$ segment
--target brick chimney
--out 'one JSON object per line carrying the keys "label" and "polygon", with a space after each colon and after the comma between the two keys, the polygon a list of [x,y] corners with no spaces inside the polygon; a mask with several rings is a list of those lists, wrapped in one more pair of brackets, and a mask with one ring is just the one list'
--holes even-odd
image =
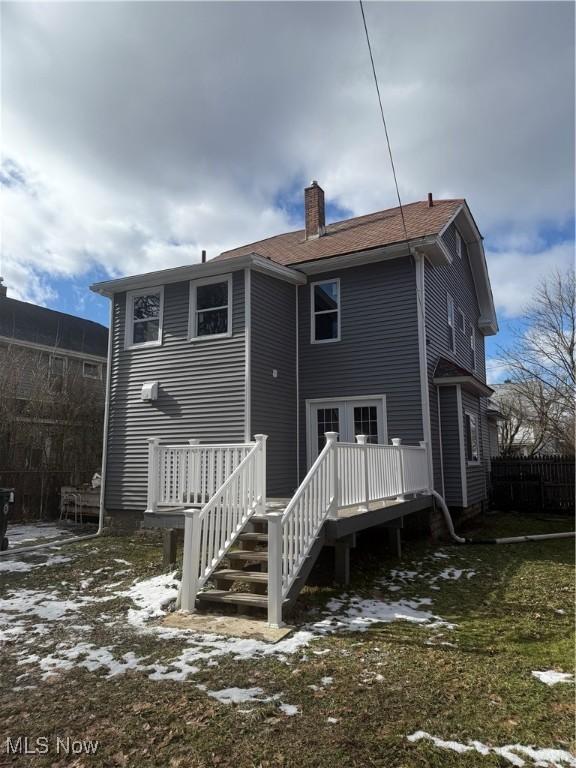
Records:
{"label": "brick chimney", "polygon": [[304,189],[305,213],[305,225],[306,239],[315,239],[325,234],[325,215],[324,192],[322,188],[318,185],[317,181],[313,180],[310,186]]}
{"label": "brick chimney", "polygon": [[4,278],[0,277],[0,298],[2,297],[6,297],[7,295],[7,288],[8,287],[3,284],[3,279]]}

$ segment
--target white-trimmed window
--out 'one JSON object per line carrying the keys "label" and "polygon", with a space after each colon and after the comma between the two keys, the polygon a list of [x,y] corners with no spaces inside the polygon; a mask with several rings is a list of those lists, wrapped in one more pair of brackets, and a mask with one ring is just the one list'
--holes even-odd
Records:
{"label": "white-trimmed window", "polygon": [[452,354],[456,352],[455,317],[455,307],[453,298],[447,293],[447,315],[448,337],[448,347]]}
{"label": "white-trimmed window", "polygon": [[311,343],[323,343],[340,341],[340,279],[332,279],[311,283]]}
{"label": "white-trimmed window", "polygon": [[470,339],[471,361],[471,367],[473,371],[475,371],[477,362],[476,357],[476,335],[474,326],[471,322],[470,327]]}
{"label": "white-trimmed window", "polygon": [[456,252],[459,258],[462,258],[462,239],[458,229],[455,229],[455,234]]}
{"label": "white-trimmed window", "polygon": [[466,325],[465,317],[464,312],[460,309],[458,309],[458,324],[459,330],[463,333],[465,333]]}
{"label": "white-trimmed window", "polygon": [[82,372],[83,378],[87,378],[100,380],[102,377],[102,367],[100,363],[89,361],[83,361],[83,365]]}
{"label": "white-trimmed window", "polygon": [[139,347],[156,346],[162,344],[163,294],[163,286],[139,291],[130,291],[126,297],[126,330],[125,343],[126,347]]}
{"label": "white-trimmed window", "polygon": [[54,355],[50,355],[50,374],[53,376],[64,376],[67,372],[67,358],[60,356]]}
{"label": "white-trimmed window", "polygon": [[479,438],[477,418],[476,415],[469,412],[465,412],[465,431],[466,453],[466,458],[469,463],[479,463],[480,459],[479,448]]}
{"label": "white-trimmed window", "polygon": [[200,279],[191,282],[190,293],[190,319],[189,336],[191,340],[232,336],[232,275],[227,275]]}

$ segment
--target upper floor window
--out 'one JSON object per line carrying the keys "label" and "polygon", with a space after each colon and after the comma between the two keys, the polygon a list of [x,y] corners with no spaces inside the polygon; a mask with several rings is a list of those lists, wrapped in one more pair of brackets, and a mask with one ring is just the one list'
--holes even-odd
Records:
{"label": "upper floor window", "polygon": [[473,371],[477,370],[476,369],[476,336],[475,329],[473,323],[470,326],[470,339],[471,361],[471,366]]}
{"label": "upper floor window", "polygon": [[191,282],[190,303],[190,339],[211,338],[228,336],[232,335],[232,275],[217,277],[211,277]]}
{"label": "upper floor window", "polygon": [[448,347],[450,351],[454,353],[456,350],[455,323],[455,307],[453,298],[447,293],[447,314],[448,336]]}
{"label": "upper floor window", "polygon": [[478,463],[480,459],[479,448],[479,438],[477,420],[477,416],[465,411],[465,428],[466,454],[468,462]]}
{"label": "upper floor window", "polygon": [[97,379],[101,379],[102,375],[102,370],[101,365],[102,364],[88,361],[83,361],[83,377],[86,378]]}
{"label": "upper floor window", "polygon": [[459,258],[462,258],[462,239],[458,229],[455,230],[456,252]]}
{"label": "upper floor window", "polygon": [[162,344],[163,289],[163,287],[144,290],[128,292],[126,300],[126,347],[152,346]]}
{"label": "upper floor window", "polygon": [[311,343],[319,343],[340,341],[340,283],[339,278],[311,283]]}
{"label": "upper floor window", "polygon": [[458,325],[459,329],[462,333],[466,333],[465,332],[466,325],[464,312],[460,309],[458,309]]}
{"label": "upper floor window", "polygon": [[67,359],[64,357],[53,355],[50,358],[50,374],[54,376],[64,376],[67,371]]}

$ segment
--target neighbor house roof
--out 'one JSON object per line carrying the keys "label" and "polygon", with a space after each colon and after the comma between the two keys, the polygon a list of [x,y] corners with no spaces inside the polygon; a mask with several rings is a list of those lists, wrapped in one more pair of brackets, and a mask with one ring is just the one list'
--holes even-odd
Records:
{"label": "neighbor house roof", "polygon": [[108,329],[99,323],[0,295],[0,337],[26,343],[106,358],[107,353],[108,339]]}
{"label": "neighbor house roof", "polygon": [[[404,242],[406,238],[400,208],[391,209],[353,218],[327,225],[324,236],[306,240],[304,229],[286,233],[221,253],[214,260],[228,259],[255,252],[282,265],[291,265],[380,247]],[[464,203],[462,199],[436,200],[430,208],[427,201],[408,204],[402,207],[408,236],[410,240],[438,234],[447,226]]]}
{"label": "neighbor house roof", "polygon": [[446,385],[461,384],[467,389],[483,396],[490,396],[495,392],[478,378],[471,371],[444,357],[440,357],[435,368],[433,378],[433,382],[438,385]]}

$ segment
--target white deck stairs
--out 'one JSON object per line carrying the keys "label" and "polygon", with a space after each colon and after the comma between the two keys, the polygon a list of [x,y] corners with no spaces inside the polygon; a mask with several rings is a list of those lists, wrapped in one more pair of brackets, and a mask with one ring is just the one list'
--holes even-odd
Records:
{"label": "white deck stairs", "polygon": [[272,509],[266,500],[266,435],[255,435],[255,442],[239,445],[200,445],[196,440],[184,445],[164,445],[157,439],[149,440],[148,512],[174,507],[184,508],[185,529],[181,595],[181,610],[192,612],[203,607],[233,606],[239,610],[260,609],[265,611],[270,626],[281,626],[286,609],[293,603],[303,586],[324,543],[324,524],[349,508],[367,512],[371,504],[426,491],[429,487],[429,465],[426,445],[402,445],[400,440],[393,440],[391,445],[370,444],[365,436],[357,436],[357,443],[339,443],[337,433],[327,432],[326,444],[292,498]]}

